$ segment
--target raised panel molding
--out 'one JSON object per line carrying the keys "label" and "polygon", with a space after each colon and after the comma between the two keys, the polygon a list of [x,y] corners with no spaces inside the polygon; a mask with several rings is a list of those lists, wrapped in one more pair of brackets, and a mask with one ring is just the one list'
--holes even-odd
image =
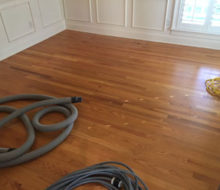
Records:
{"label": "raised panel molding", "polygon": [[92,4],[91,0],[64,0],[64,4],[65,14],[66,19],[75,21],[92,22]]}
{"label": "raised panel molding", "polygon": [[[1,16],[3,25],[7,36],[8,42],[11,42],[28,35],[36,31],[30,6],[29,2],[25,2],[23,3],[17,4],[13,6],[9,6],[9,7],[2,10],[1,11]],[[16,23],[15,21],[16,19]]]}
{"label": "raised panel molding", "polygon": [[0,11],[6,9],[11,8],[9,7],[14,7],[18,5],[26,3],[30,3],[30,0],[15,0],[17,1],[13,0],[15,1],[9,0],[0,0]]}
{"label": "raised panel molding", "polygon": [[40,12],[41,20],[43,24],[43,27],[46,27],[50,25],[58,22],[62,20],[62,15],[60,7],[60,0],[38,0]]}
{"label": "raised panel molding", "polygon": [[132,0],[132,25],[133,28],[137,28],[154,30],[163,31],[165,27],[166,15],[167,10],[168,0]]}
{"label": "raised panel molding", "polygon": [[109,24],[123,26],[127,26],[127,0],[96,0],[96,9],[97,23],[104,24]]}
{"label": "raised panel molding", "polygon": [[1,17],[0,15],[0,49],[2,49],[8,44],[8,40],[4,25],[3,24]]}

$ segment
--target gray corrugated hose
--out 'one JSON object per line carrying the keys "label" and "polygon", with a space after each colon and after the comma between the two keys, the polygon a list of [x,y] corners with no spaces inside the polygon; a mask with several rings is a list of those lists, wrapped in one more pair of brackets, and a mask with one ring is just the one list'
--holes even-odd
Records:
{"label": "gray corrugated hose", "polygon": [[[11,113],[0,121],[0,128],[13,119],[18,118],[23,122],[25,127],[27,131],[28,136],[24,144],[18,148],[0,148],[0,168],[12,166],[20,164],[29,161],[45,154],[53,149],[65,140],[70,133],[74,125],[75,120],[77,119],[78,113],[77,108],[71,103],[76,103],[82,101],[81,97],[75,97],[57,98],[49,96],[44,95],[32,94],[23,94],[19,95],[5,97],[0,99],[0,104],[20,100],[38,100],[38,102],[31,104],[19,109],[10,106],[0,105],[0,112],[4,112]],[[43,146],[38,149],[28,152],[33,144],[35,139],[35,130],[46,132],[54,131],[63,129],[60,135],[53,140],[49,143]],[[51,112],[58,112],[63,114],[67,117],[64,121],[54,124],[47,125],[41,124],[39,120],[46,114]],[[27,115],[26,116],[26,112],[30,111],[36,108],[42,107],[43,106],[47,106],[35,114],[31,121]]]}
{"label": "gray corrugated hose", "polygon": [[111,190],[144,190],[148,190],[147,186],[146,185],[134,172],[131,168],[124,164],[119,162],[111,161],[109,162],[105,162],[94,165],[81,170],[76,171],[69,174],[58,181],[54,184],[47,188],[46,190],[71,190],[75,189],[80,186],[93,183],[99,184],[105,187],[106,189]]}

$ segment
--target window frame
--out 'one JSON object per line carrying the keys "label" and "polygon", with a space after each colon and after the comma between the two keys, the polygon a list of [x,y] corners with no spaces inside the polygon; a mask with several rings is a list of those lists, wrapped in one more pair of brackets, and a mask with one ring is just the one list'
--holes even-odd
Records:
{"label": "window frame", "polygon": [[210,2],[208,10],[207,17],[205,20],[205,24],[203,25],[199,25],[186,23],[182,23],[182,17],[184,9],[184,1],[186,0],[176,0],[175,2],[173,18],[173,21],[171,29],[173,30],[187,32],[192,32],[206,34],[213,34],[220,35],[220,27],[211,26],[211,21],[210,17],[212,16],[211,11],[213,10],[214,2],[216,0],[210,0]]}

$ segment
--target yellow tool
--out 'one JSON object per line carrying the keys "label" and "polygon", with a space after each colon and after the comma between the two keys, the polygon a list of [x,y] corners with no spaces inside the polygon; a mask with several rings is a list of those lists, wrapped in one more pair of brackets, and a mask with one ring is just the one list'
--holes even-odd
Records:
{"label": "yellow tool", "polygon": [[206,83],[206,88],[209,93],[214,96],[219,96],[220,98],[220,77],[215,77],[217,78],[211,79],[206,80],[205,85]]}

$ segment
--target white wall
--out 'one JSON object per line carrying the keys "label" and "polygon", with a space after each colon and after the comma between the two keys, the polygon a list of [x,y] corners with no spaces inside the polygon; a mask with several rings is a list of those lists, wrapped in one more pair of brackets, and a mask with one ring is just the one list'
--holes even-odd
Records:
{"label": "white wall", "polygon": [[175,23],[175,19],[173,18],[174,4],[174,0],[0,0],[0,60],[5,58],[48,38],[55,34],[60,32],[67,28],[70,29],[100,34],[131,38],[146,40],[179,44],[202,47],[206,47],[216,49],[220,49],[220,36],[191,33],[175,31],[175,26],[171,26],[172,22]]}
{"label": "white wall", "polygon": [[171,30],[172,26],[174,6],[175,0],[64,0],[66,24],[67,28],[70,29],[101,34],[147,40],[194,46],[211,48],[216,49],[220,49],[220,36],[214,35],[208,35],[192,33],[183,32]]}
{"label": "white wall", "polygon": [[65,29],[65,23],[63,11],[63,4],[61,0],[0,0],[0,60],[1,60],[20,51],[45,39]]}

